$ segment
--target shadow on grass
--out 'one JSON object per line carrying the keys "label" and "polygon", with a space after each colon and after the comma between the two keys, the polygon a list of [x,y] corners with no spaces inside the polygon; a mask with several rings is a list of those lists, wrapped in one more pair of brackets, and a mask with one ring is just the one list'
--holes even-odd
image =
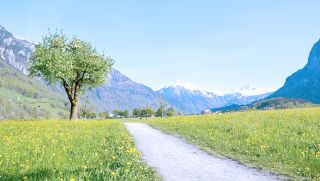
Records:
{"label": "shadow on grass", "polygon": [[62,174],[58,174],[58,171],[49,169],[45,169],[37,170],[25,173],[26,174],[9,174],[1,172],[0,173],[0,181],[22,181],[26,180],[31,181],[55,180],[68,180],[72,177],[78,177],[83,179],[84,180],[106,180],[104,179],[110,177],[110,173],[106,172],[100,172],[95,168],[89,168],[86,170],[78,169],[71,171],[63,171]]}
{"label": "shadow on grass", "polygon": [[47,169],[42,169],[40,170],[36,170],[31,172],[27,172],[27,173],[22,175],[20,174],[14,174],[0,173],[0,181],[10,181],[27,180],[34,180],[38,181],[43,180],[50,180],[51,176],[52,178],[53,172],[51,170]]}

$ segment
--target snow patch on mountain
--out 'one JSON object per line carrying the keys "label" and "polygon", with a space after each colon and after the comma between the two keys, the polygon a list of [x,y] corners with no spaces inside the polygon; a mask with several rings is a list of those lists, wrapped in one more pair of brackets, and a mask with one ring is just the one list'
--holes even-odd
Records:
{"label": "snow patch on mountain", "polygon": [[205,89],[201,87],[190,82],[189,82],[182,80],[178,80],[173,84],[169,86],[167,86],[157,90],[161,92],[161,90],[165,89],[170,88],[174,89],[176,94],[181,94],[181,90],[197,93],[199,94],[200,93],[204,95],[209,97],[218,96],[223,96],[233,94],[239,94],[246,97],[250,96],[261,95],[269,93],[275,91],[275,89],[258,86],[254,86],[248,85],[239,89],[237,89],[229,91],[216,91]]}
{"label": "snow patch on mountain", "polygon": [[202,91],[203,89],[201,87],[189,82],[183,80],[179,80],[171,86],[176,87],[182,87],[188,90],[195,91],[200,91],[200,90]]}
{"label": "snow patch on mountain", "polygon": [[258,86],[252,86],[248,85],[236,91],[237,92],[244,96],[249,96],[260,95],[272,92],[276,91],[275,90],[271,88],[267,88]]}
{"label": "snow patch on mountain", "polygon": [[182,80],[178,80],[173,84],[169,86],[167,86],[157,90],[158,91],[160,92],[166,89],[172,89],[174,94],[179,95],[185,93],[183,92],[188,92],[196,95],[200,95],[208,97],[213,97],[213,93],[211,92],[209,92],[197,85],[193,84],[193,83]]}

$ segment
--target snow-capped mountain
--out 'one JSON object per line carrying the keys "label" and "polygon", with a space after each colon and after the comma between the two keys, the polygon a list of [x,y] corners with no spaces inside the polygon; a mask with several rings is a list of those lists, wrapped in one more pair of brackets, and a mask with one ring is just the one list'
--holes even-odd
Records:
{"label": "snow-capped mountain", "polygon": [[236,92],[237,92],[244,96],[249,96],[260,95],[276,91],[274,89],[268,88],[257,86],[252,86],[248,85],[240,89],[235,91]]}
{"label": "snow-capped mountain", "polygon": [[170,86],[165,87],[161,89],[157,90],[157,93],[163,97],[167,101],[172,105],[179,109],[179,111],[186,113],[197,113],[205,109],[221,107],[234,104],[240,104],[238,105],[248,104],[255,101],[262,99],[266,97],[272,93],[272,89],[255,86],[246,86],[240,89],[226,92],[219,92],[208,91],[200,87],[188,82],[184,81],[178,81]]}
{"label": "snow-capped mountain", "polygon": [[34,48],[33,44],[27,41],[16,38],[13,34],[8,31],[6,31],[4,27],[0,25],[0,57],[4,62],[4,63],[9,65],[12,66],[25,74],[27,74],[27,63],[32,52]]}
{"label": "snow-capped mountain", "polygon": [[162,88],[157,91],[160,92],[160,93],[166,89],[171,89],[175,92],[173,93],[178,95],[181,94],[188,92],[196,95],[200,95],[208,97],[211,97],[215,95],[211,92],[209,92],[199,86],[193,84],[189,82],[181,80],[177,80],[173,85]]}

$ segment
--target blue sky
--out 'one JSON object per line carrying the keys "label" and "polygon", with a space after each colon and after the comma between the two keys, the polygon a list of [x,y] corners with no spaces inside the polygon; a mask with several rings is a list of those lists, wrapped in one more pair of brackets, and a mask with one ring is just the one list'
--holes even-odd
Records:
{"label": "blue sky", "polygon": [[248,85],[256,85],[273,88],[277,88],[283,85],[286,77],[306,65],[308,55],[312,46],[320,37],[320,10],[320,1],[282,0],[243,0],[239,1],[187,0],[171,0],[151,1],[147,0],[133,1],[106,1],[94,0],[90,1],[60,0],[49,1],[39,0],[11,0],[0,2],[1,8],[1,15],[0,24],[13,33],[22,38],[36,43],[40,41],[43,34],[47,33],[48,28],[52,29],[61,28],[69,35],[75,35],[82,39],[89,41],[97,48],[115,59],[115,67],[130,78],[153,88],[157,88],[174,83],[177,80],[184,80],[208,89],[221,91],[239,88]]}

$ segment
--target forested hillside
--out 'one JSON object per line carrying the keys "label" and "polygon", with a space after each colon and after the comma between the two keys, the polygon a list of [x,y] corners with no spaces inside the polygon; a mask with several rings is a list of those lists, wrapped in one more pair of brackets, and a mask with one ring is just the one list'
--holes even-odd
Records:
{"label": "forested hillside", "polygon": [[61,95],[53,93],[46,85],[35,79],[26,76],[19,71],[13,68],[8,66],[0,59],[0,119],[10,119],[21,118],[25,119],[40,118],[44,118],[48,119],[53,118],[64,118],[68,114],[67,109],[68,104],[65,99]]}

